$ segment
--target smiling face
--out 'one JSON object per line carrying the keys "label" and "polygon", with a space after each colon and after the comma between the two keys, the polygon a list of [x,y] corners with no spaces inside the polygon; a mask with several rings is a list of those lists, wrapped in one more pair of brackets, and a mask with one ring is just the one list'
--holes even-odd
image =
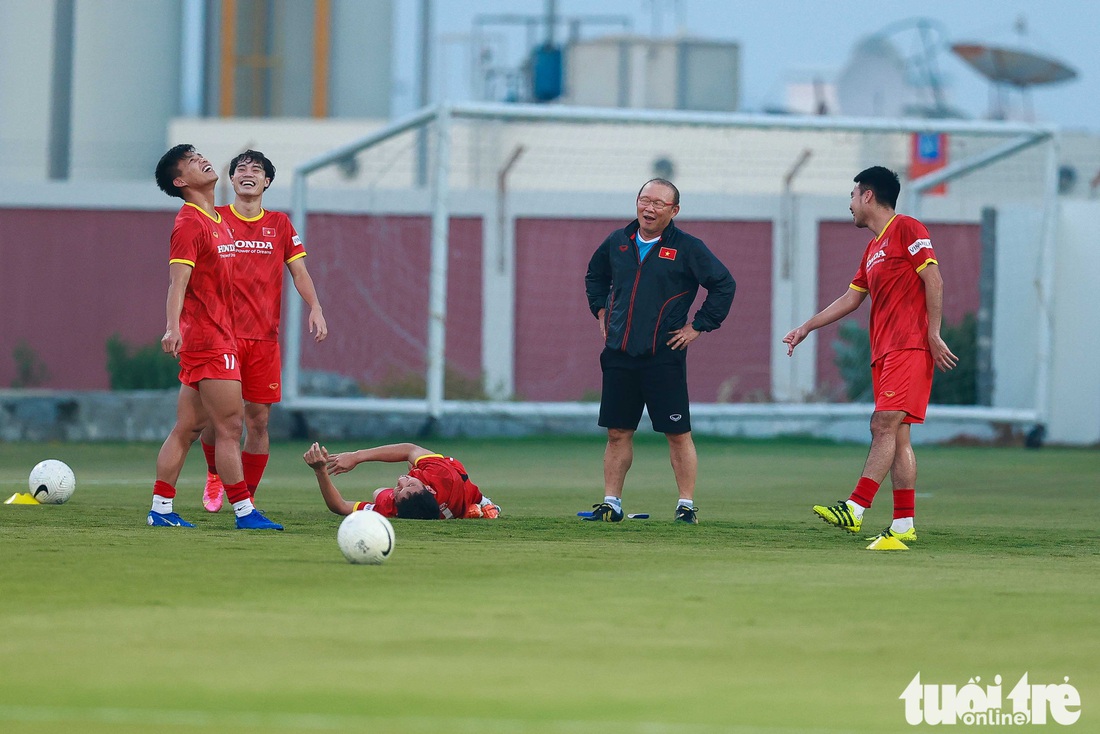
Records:
{"label": "smiling face", "polygon": [[267,177],[263,163],[249,158],[246,158],[238,161],[234,170],[230,174],[230,178],[235,194],[239,197],[252,197],[261,195],[271,185],[271,179]]}
{"label": "smiling face", "polygon": [[639,194],[637,201],[637,212],[639,224],[639,231],[644,239],[649,240],[660,235],[679,211],[680,207],[674,203],[675,193],[671,188],[658,182],[649,182],[643,188]]}
{"label": "smiling face", "polygon": [[210,162],[198,152],[193,151],[186,154],[179,160],[177,168],[178,174],[173,180],[173,184],[180,189],[187,187],[195,189],[201,189],[214,184],[218,179],[218,174]]}
{"label": "smiling face", "polygon": [[868,220],[869,208],[874,200],[874,195],[872,191],[863,189],[860,184],[856,184],[851,193],[850,208],[855,226],[863,228],[868,226]]}

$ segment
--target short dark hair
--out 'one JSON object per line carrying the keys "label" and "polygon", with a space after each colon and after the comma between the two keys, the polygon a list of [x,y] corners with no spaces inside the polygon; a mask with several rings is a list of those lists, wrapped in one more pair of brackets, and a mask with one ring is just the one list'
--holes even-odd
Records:
{"label": "short dark hair", "polygon": [[652,183],[655,183],[669,188],[673,193],[673,205],[678,206],[680,202],[680,194],[676,186],[668,180],[663,178],[654,178],[649,180],[640,188],[637,196],[640,197],[645,187]]}
{"label": "short dark hair", "polygon": [[169,149],[160,159],[155,170],[155,177],[158,187],[165,193],[172,197],[183,198],[181,190],[173,184],[173,180],[180,175],[179,163],[190,154],[195,153],[195,147],[190,144],[179,144]]}
{"label": "short dark hair", "polygon": [[434,494],[426,489],[411,493],[396,502],[397,516],[403,519],[415,519],[430,520],[439,519],[440,510]]}
{"label": "short dark hair", "polygon": [[232,159],[229,166],[229,174],[232,176],[237,166],[242,163],[247,162],[260,163],[264,169],[265,173],[265,177],[269,179],[269,183],[265,186],[265,190],[275,178],[276,169],[272,162],[261,152],[256,150],[249,149],[244,151]]}
{"label": "short dark hair", "polygon": [[882,166],[873,166],[862,171],[852,180],[859,185],[861,191],[871,191],[879,204],[892,208],[896,208],[897,201],[900,191],[900,184],[898,174]]}

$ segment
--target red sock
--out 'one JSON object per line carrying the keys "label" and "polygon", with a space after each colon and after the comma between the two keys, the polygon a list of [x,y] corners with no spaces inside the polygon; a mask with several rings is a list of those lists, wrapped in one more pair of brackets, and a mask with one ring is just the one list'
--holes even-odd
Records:
{"label": "red sock", "polygon": [[200,440],[203,452],[205,456],[208,467],[208,473],[217,474],[215,459],[215,446],[206,443]]}
{"label": "red sock", "polygon": [[225,484],[224,488],[229,501],[232,504],[251,498],[244,480],[232,485]]}
{"label": "red sock", "polygon": [[269,458],[269,454],[255,454],[246,452],[242,452],[242,462],[245,481],[246,485],[251,496],[255,496],[257,487],[261,480]]}
{"label": "red sock", "polygon": [[913,518],[915,510],[915,489],[893,489],[894,509],[893,519]]}
{"label": "red sock", "polygon": [[873,502],[875,496],[881,484],[867,477],[861,477],[857,483],[855,489],[848,499],[864,508],[870,508]]}
{"label": "red sock", "polygon": [[167,499],[173,499],[176,495],[176,488],[166,482],[156,479],[153,490],[153,494]]}

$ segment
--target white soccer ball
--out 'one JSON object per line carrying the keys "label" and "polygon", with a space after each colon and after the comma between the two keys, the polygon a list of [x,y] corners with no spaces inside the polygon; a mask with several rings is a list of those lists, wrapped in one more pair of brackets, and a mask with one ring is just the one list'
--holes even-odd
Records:
{"label": "white soccer ball", "polygon": [[337,542],[344,556],[350,563],[376,565],[380,564],[390,556],[394,547],[395,534],[391,523],[381,514],[368,510],[362,510],[351,513],[343,520],[337,533]]}
{"label": "white soccer ball", "polygon": [[31,470],[28,483],[31,495],[39,502],[43,504],[61,504],[66,502],[72,495],[76,487],[75,475],[70,467],[63,462],[55,459],[48,459],[39,463]]}

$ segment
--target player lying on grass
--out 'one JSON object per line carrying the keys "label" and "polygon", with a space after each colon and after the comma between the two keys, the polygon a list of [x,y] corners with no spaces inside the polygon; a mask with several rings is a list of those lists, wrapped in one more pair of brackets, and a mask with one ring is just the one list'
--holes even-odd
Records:
{"label": "player lying on grass", "polygon": [[[314,471],[323,497],[329,509],[335,514],[346,515],[359,510],[372,510],[384,516],[408,519],[445,519],[498,518],[500,508],[482,494],[476,484],[471,481],[465,468],[457,459],[443,456],[411,443],[392,444],[330,455],[325,447],[315,442],[303,455],[303,459]],[[410,471],[397,479],[394,487],[376,489],[371,502],[348,502],[333,484],[331,477],[348,472],[361,463],[372,461],[393,463],[408,462]]]}

